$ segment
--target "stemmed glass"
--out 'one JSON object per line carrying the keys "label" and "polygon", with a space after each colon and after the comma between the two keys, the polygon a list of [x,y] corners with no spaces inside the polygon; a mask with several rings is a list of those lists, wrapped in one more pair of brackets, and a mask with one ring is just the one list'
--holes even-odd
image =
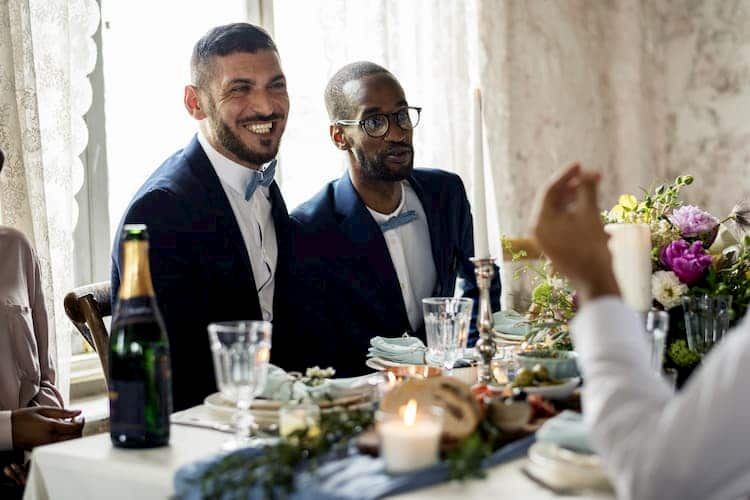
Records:
{"label": "stemmed glass", "polygon": [[250,430],[255,426],[254,419],[249,410],[254,398],[264,390],[267,381],[268,365],[270,357],[272,324],[265,321],[233,321],[209,324],[208,331],[218,388],[225,399],[236,402],[237,410],[232,418],[236,431],[234,438],[224,444],[223,449],[231,450],[251,445]]}
{"label": "stemmed glass", "polygon": [[652,368],[654,372],[661,375],[667,335],[669,330],[669,314],[663,311],[653,309],[647,312],[646,325],[647,338],[650,348],[650,359]]}
{"label": "stemmed glass", "polygon": [[452,375],[455,362],[462,357],[466,348],[473,304],[473,299],[467,298],[439,297],[423,298],[423,309],[428,351],[428,358],[432,358],[442,363],[442,367],[448,376]]}

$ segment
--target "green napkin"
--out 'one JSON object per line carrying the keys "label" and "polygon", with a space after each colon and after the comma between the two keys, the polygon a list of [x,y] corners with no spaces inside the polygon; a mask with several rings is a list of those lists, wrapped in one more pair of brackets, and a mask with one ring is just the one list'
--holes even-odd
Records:
{"label": "green napkin", "polygon": [[506,310],[493,313],[493,319],[494,329],[499,332],[504,334],[522,337],[527,335],[529,332],[529,324],[528,324],[525,316],[513,310]]}
{"label": "green napkin", "polygon": [[423,342],[418,338],[412,336],[391,338],[377,336],[370,340],[371,346],[368,351],[368,357],[376,357],[393,362],[407,364],[424,364],[426,348]]}
{"label": "green napkin", "polygon": [[269,367],[266,385],[259,397],[278,401],[301,400],[311,400],[316,401],[330,399],[335,399],[362,394],[365,390],[372,390],[372,375],[349,378],[331,379],[325,379],[320,385],[310,386],[298,377],[292,376],[279,367],[271,364]]}
{"label": "green napkin", "polygon": [[563,448],[569,449],[578,452],[590,454],[594,452],[591,447],[589,436],[588,429],[584,422],[581,414],[569,410],[565,410],[557,416],[546,421],[536,433],[537,440],[551,442]]}

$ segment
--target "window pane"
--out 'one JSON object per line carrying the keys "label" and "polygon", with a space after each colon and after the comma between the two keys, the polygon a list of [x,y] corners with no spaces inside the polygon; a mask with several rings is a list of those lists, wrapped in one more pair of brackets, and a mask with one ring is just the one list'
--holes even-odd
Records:
{"label": "window pane", "polygon": [[189,63],[193,45],[209,29],[217,25],[246,20],[245,0],[216,0],[209,2],[202,0],[103,0],[102,5],[103,31],[102,55],[104,63],[106,128],[107,132],[110,222],[112,239],[116,236],[116,229],[130,199],[145,180],[169,155],[186,145],[197,129],[196,123],[183,108],[183,88],[189,81]]}

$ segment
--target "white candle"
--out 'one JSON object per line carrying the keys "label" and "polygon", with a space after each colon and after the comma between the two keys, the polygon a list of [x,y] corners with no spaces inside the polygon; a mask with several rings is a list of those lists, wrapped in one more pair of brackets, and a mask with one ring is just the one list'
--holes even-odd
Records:
{"label": "white candle", "polygon": [[410,400],[406,406],[401,408],[403,415],[386,415],[377,427],[380,438],[380,450],[388,472],[405,472],[422,468],[435,464],[438,459],[441,425],[439,418],[427,412],[418,412],[416,400]]}
{"label": "white candle", "polygon": [[635,310],[643,312],[648,311],[652,305],[651,282],[652,269],[651,258],[651,238],[649,225],[644,224],[609,224],[604,227],[610,237],[608,244],[612,258],[613,268],[624,302]]}
{"label": "white candle", "polygon": [[490,258],[487,230],[483,150],[482,118],[481,97],[481,92],[478,88],[474,90],[472,111],[473,157],[472,202],[472,212],[474,223],[474,235],[475,257],[482,258]]}

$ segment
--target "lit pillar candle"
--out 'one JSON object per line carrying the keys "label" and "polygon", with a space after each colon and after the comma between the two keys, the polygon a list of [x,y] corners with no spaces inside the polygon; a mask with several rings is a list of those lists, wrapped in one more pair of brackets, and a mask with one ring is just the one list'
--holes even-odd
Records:
{"label": "lit pillar candle", "polygon": [[437,462],[442,424],[439,416],[418,407],[416,401],[412,399],[407,405],[401,407],[398,414],[385,414],[380,416],[381,420],[378,424],[377,428],[380,439],[380,445],[381,455],[385,462],[387,472],[405,472],[422,468],[432,465]]}
{"label": "lit pillar candle", "polygon": [[652,268],[651,259],[651,238],[649,225],[644,224],[607,224],[604,229],[610,236],[608,244],[612,259],[613,268],[624,302],[635,310],[643,312],[650,310],[652,304],[651,283]]}
{"label": "lit pillar candle", "polygon": [[474,224],[474,256],[480,258],[490,258],[487,229],[483,149],[482,115],[481,98],[481,91],[477,87],[473,94],[472,116],[473,150],[473,164],[472,195],[473,200],[472,213]]}

